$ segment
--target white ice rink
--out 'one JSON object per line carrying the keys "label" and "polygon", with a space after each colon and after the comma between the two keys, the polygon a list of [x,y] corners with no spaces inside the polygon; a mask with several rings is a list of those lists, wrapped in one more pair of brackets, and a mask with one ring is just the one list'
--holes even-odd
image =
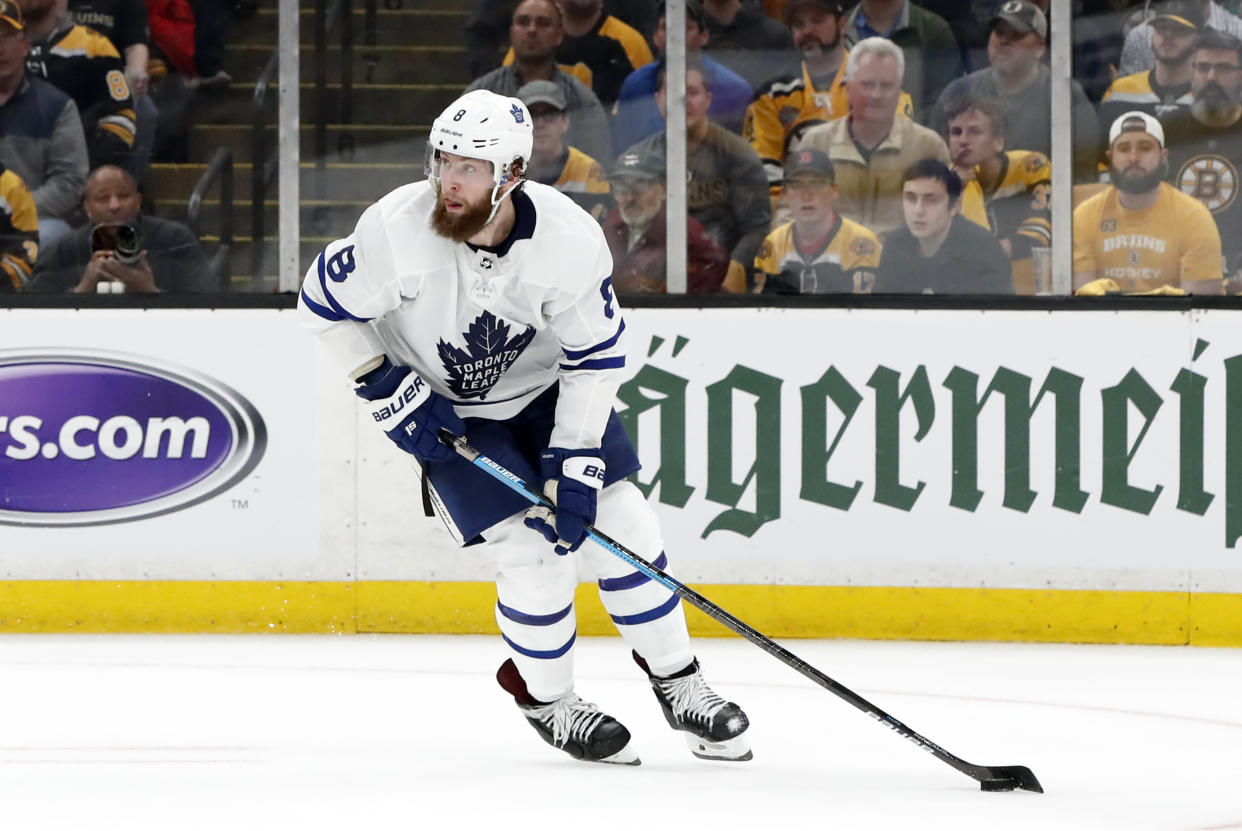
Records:
{"label": "white ice rink", "polygon": [[643,764],[633,769],[579,763],[543,744],[492,677],[505,652],[499,638],[450,636],[76,636],[0,636],[0,827],[3,831],[247,829],[579,829],[583,831],[674,829],[1039,829],[1043,831],[1219,831],[1242,828],[1242,650],[1192,648],[810,641],[786,642],[796,654],[969,763],[1031,766],[1047,793],[984,793],[974,781],[914,747],[748,643],[734,639],[696,641],[710,683],[749,711],[755,759],[741,764],[699,762],[664,723],[650,690],[619,639],[579,639],[578,690],[629,726]]}

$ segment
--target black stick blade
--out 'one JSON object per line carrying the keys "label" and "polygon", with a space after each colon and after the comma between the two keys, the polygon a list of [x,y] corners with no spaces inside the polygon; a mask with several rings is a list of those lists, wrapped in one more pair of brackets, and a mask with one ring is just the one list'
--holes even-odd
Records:
{"label": "black stick blade", "polygon": [[1000,766],[983,768],[983,776],[979,778],[982,791],[1010,791],[1016,789],[1021,789],[1039,793],[1044,793],[1043,788],[1031,770],[1024,766]]}

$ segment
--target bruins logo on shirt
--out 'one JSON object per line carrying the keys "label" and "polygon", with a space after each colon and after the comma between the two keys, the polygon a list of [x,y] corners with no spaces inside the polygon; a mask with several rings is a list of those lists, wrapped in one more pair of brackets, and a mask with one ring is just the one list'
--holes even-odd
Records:
{"label": "bruins logo on shirt", "polygon": [[850,252],[859,257],[867,257],[874,253],[876,249],[876,245],[869,239],[860,237],[854,240],[850,246]]}
{"label": "bruins logo on shirt", "polygon": [[1182,191],[1198,200],[1214,213],[1220,213],[1232,205],[1237,196],[1239,185],[1239,175],[1237,167],[1233,162],[1223,156],[1214,154],[1194,156],[1182,165],[1176,177],[1176,183]]}

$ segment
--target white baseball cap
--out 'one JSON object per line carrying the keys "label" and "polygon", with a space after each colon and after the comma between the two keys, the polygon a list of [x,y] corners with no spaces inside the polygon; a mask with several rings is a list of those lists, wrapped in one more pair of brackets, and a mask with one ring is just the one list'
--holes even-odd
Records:
{"label": "white baseball cap", "polygon": [[1116,118],[1111,125],[1109,133],[1109,146],[1111,146],[1123,132],[1144,132],[1155,138],[1163,149],[1165,145],[1165,138],[1162,126],[1155,117],[1145,112],[1135,110],[1126,112]]}

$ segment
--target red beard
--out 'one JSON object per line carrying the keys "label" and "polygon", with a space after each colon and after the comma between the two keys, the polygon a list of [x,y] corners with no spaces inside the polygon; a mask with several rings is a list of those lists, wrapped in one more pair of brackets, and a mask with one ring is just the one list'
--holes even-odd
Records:
{"label": "red beard", "polygon": [[486,226],[491,214],[490,200],[472,204],[463,200],[454,201],[462,201],[465,206],[464,210],[450,214],[445,207],[443,198],[437,185],[436,190],[437,197],[432,218],[432,228],[439,235],[459,243],[465,242],[476,235]]}

